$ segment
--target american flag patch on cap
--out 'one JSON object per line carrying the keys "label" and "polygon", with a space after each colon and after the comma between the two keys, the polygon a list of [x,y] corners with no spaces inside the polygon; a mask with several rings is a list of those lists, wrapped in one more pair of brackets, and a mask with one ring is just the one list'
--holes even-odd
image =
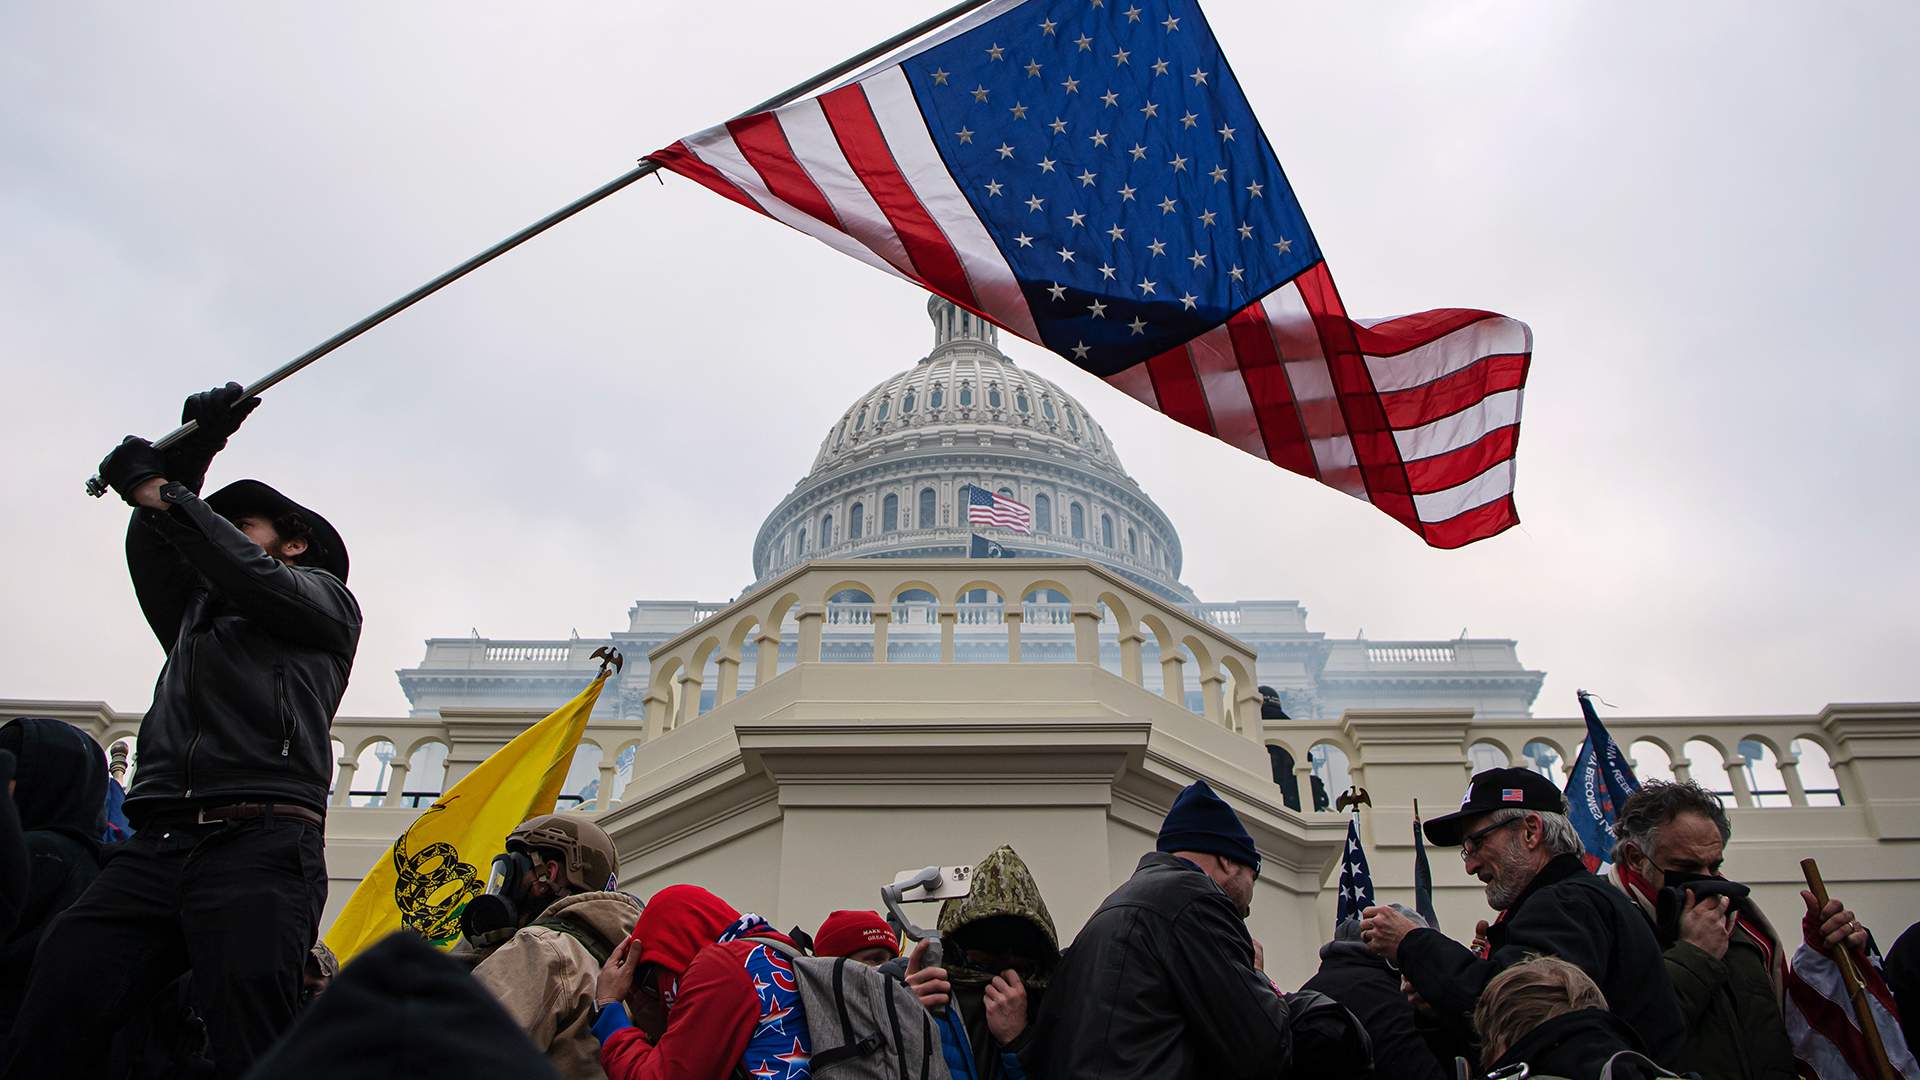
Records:
{"label": "american flag patch on cap", "polygon": [[1502,802],[1518,802],[1523,801],[1524,797],[1522,789],[1514,788],[1503,788],[1501,794]]}

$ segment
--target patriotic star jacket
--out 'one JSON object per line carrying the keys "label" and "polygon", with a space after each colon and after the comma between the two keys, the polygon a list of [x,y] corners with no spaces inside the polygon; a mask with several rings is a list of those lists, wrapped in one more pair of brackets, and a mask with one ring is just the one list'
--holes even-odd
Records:
{"label": "patriotic star jacket", "polygon": [[[608,1036],[601,1048],[601,1064],[611,1080],[727,1080],[738,1069],[756,1080],[808,1080],[811,1048],[804,1011],[790,963],[769,947],[749,940],[730,940],[702,948],[680,978],[668,1014],[668,1025],[657,1044],[649,1043],[639,1029],[630,1027]],[[763,924],[749,933],[785,941],[784,937]]]}

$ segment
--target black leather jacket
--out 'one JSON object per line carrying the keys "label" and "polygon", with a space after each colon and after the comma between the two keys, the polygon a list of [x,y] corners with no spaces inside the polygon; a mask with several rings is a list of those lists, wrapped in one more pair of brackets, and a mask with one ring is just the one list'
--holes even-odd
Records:
{"label": "black leather jacket", "polygon": [[156,811],[243,801],[293,802],[324,814],[332,772],[331,723],[348,680],[361,628],[360,608],[342,581],[319,569],[287,565],[270,556],[198,498],[188,484],[174,482],[161,489],[170,511],[136,510],[127,535],[127,563],[143,613],[168,655],[138,735],[136,780],[124,808],[134,826]]}
{"label": "black leather jacket", "polygon": [[1151,853],[1143,857],[1134,875],[1106,900],[1080,931],[1052,978],[1036,1038],[1034,1074],[1052,1080],[1090,1080],[1273,1077],[1288,1074],[1291,1052],[1288,1004],[1253,966],[1252,938],[1224,892],[1195,866],[1168,854]]}

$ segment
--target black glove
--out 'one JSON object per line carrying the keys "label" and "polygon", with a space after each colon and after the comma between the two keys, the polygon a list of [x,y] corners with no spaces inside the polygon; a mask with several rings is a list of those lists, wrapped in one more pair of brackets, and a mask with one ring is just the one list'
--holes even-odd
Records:
{"label": "black glove", "polygon": [[99,464],[99,475],[130,505],[137,506],[132,496],[135,490],[145,481],[166,475],[163,456],[148,440],[130,435]]}
{"label": "black glove", "polygon": [[229,382],[223,386],[191,395],[184,402],[182,412],[182,424],[190,421],[197,423],[197,432],[211,439],[223,442],[235,432],[250,413],[259,406],[261,400],[258,396],[242,400],[243,388],[238,382]]}

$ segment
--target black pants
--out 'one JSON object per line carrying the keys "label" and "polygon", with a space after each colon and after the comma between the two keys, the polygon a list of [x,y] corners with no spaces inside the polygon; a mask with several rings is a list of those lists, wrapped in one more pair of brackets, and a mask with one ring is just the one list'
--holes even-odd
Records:
{"label": "black pants", "polygon": [[305,957],[315,941],[327,886],[321,828],[289,819],[268,817],[221,824],[145,827],[116,851],[86,893],[51,926],[36,956],[29,989],[8,1044],[5,1079],[105,1077],[116,1029],[180,974],[191,970],[191,1001],[206,1025],[211,1057],[219,1076],[239,1078],[290,1024],[296,1009]]}

